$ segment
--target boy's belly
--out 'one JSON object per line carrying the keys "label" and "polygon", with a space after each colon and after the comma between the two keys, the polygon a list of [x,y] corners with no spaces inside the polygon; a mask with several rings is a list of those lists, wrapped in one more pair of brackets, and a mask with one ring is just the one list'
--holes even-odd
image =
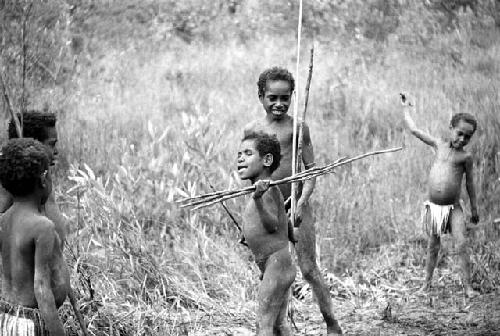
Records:
{"label": "boy's belly", "polygon": [[273,235],[265,234],[267,235],[251,236],[245,236],[248,246],[251,250],[257,260],[263,258],[267,257],[277,251],[283,248],[288,246],[288,241],[287,237],[281,237],[281,235]]}
{"label": "boy's belly", "polygon": [[429,177],[428,195],[430,201],[436,204],[443,205],[455,204],[458,200],[460,196],[462,175],[462,172],[458,172],[454,169],[449,169],[447,166],[439,165],[432,167]]}

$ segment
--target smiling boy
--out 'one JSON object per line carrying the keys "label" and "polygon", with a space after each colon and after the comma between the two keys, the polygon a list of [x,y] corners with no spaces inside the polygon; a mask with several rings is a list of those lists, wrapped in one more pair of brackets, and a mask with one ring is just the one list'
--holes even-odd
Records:
{"label": "smiling boy", "polygon": [[286,336],[291,335],[291,331],[286,320],[289,289],[295,278],[295,270],[289,250],[288,231],[288,222],[282,194],[277,186],[270,187],[270,175],[280,166],[280,144],[276,138],[261,132],[247,133],[241,143],[238,153],[238,174],[242,180],[249,180],[255,185],[256,189],[246,206],[243,218],[243,233],[249,247],[255,256],[255,260],[262,274],[258,297],[259,304],[257,336]]}
{"label": "smiling boy", "polygon": [[[278,180],[291,176],[292,172],[293,140],[293,118],[288,113],[295,84],[294,78],[288,70],[278,67],[273,67],[266,70],[260,75],[257,83],[259,99],[265,111],[265,117],[250,123],[244,128],[244,134],[258,131],[276,135],[281,147],[281,164],[271,175],[271,180]],[[298,186],[298,197],[295,216],[295,225],[298,226],[297,233],[293,238],[297,240],[295,247],[299,266],[305,280],[311,285],[314,295],[318,302],[320,310],[327,325],[327,335],[334,335],[343,333],[333,313],[333,306],[329,291],[324,283],[322,275],[316,262],[316,230],[312,211],[309,201],[315,186],[315,179],[311,178]],[[304,122],[303,134],[302,159],[305,169],[314,168],[314,151],[311,139],[309,127]],[[291,184],[283,184],[279,186],[285,201],[291,196]]]}
{"label": "smiling boy", "polygon": [[426,278],[422,290],[430,289],[432,276],[435,268],[440,247],[440,235],[451,232],[456,241],[456,247],[460,263],[462,279],[466,296],[472,297],[478,294],[471,286],[470,269],[466,232],[466,222],[460,202],[460,196],[463,177],[465,175],[466,188],[469,196],[471,208],[471,222],[477,223],[479,219],[477,208],[475,187],[473,177],[473,156],[464,149],[471,139],[477,128],[477,121],[473,116],[467,113],[460,113],[453,115],[449,129],[449,137],[445,139],[436,138],[417,128],[410,114],[410,104],[404,95],[402,95],[405,123],[412,134],[426,144],[434,148],[436,152],[435,159],[429,174],[428,187],[428,199],[424,204],[424,213],[423,220],[424,228],[429,237],[426,270]]}

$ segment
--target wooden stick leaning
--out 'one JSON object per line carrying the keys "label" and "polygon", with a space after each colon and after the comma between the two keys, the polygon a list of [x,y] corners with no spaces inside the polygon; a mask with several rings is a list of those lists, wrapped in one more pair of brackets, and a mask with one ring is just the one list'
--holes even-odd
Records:
{"label": "wooden stick leaning", "polygon": [[312,76],[313,70],[314,46],[314,44],[310,51],[309,71],[305,89],[304,108],[300,120],[297,149],[296,172],[300,172],[302,158],[303,132],[304,127],[307,108],[308,104],[309,94]]}
{"label": "wooden stick leaning", "polygon": [[[366,157],[381,154],[399,151],[402,150],[402,146],[388,149],[374,151],[366,153],[350,158],[342,158],[337,160],[333,163],[320,167],[315,167],[292,176],[283,179],[270,182],[270,186],[280,185],[282,184],[303,181],[333,172],[334,169],[338,167]],[[255,189],[254,185],[237,190],[231,190],[219,192],[217,197],[212,197],[209,199],[200,199],[200,195],[190,198],[183,199],[184,204],[180,205],[181,208],[192,206],[196,206],[191,210],[195,210],[210,206],[227,200],[252,193]],[[193,202],[187,202],[192,199],[197,199]]]}
{"label": "wooden stick leaning", "polygon": [[75,297],[72,289],[70,288],[68,295],[69,299],[81,328],[84,335],[85,336],[90,336],[90,335],[85,324],[85,320],[84,320],[83,316],[77,306],[77,301]]}
{"label": "wooden stick leaning", "polygon": [[23,134],[21,125],[18,118],[15,117],[15,115],[9,96],[2,73],[2,69],[0,67],[0,84],[2,87],[2,94],[10,114],[12,119],[14,122],[16,130],[16,132],[19,138],[22,138],[22,134]]}

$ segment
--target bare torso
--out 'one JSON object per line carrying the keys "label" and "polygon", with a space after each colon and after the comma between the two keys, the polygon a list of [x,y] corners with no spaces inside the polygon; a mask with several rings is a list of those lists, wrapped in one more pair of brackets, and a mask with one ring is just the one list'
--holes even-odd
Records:
{"label": "bare torso", "polygon": [[450,147],[449,142],[444,141],[440,141],[437,146],[437,150],[436,157],[429,174],[428,185],[428,196],[430,201],[439,205],[443,205],[458,204],[460,196],[462,180],[465,170],[465,165],[468,158],[469,154],[463,150],[459,151]]}
{"label": "bare torso", "polygon": [[53,224],[42,214],[37,214],[15,204],[1,217],[2,237],[3,288],[2,294],[8,301],[27,307],[38,307],[34,289],[36,238],[41,226],[50,228],[56,231],[56,238],[54,242],[52,258],[48,266],[50,271],[50,286],[54,296],[56,307],[62,305],[69,291],[70,286],[68,269],[62,253],[63,247],[63,242]]}
{"label": "bare torso", "polygon": [[272,187],[262,195],[263,202],[273,206],[278,216],[278,227],[276,231],[271,233],[266,230],[260,218],[253,199],[251,197],[245,209],[243,219],[243,233],[249,247],[257,260],[264,258],[283,248],[288,246],[288,220],[286,214],[282,197],[277,187]]}

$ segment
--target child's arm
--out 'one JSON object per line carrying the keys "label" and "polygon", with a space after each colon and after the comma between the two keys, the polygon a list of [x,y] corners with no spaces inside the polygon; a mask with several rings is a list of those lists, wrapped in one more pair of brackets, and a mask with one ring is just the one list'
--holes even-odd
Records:
{"label": "child's arm", "polygon": [[51,276],[50,263],[53,255],[53,251],[56,237],[55,228],[54,224],[47,220],[39,223],[39,232],[35,237],[35,262],[34,289],[35,295],[41,315],[51,335],[64,336],[65,334],[63,326],[59,318],[51,285]]}
{"label": "child's arm", "polygon": [[413,135],[428,145],[437,148],[438,143],[438,139],[419,129],[416,125],[410,114],[410,109],[412,106],[410,102],[408,102],[405,95],[401,94],[401,100],[403,105],[404,115],[404,119],[407,127]]}
{"label": "child's arm", "polygon": [[12,204],[13,202],[12,197],[0,184],[0,213],[4,213]]}
{"label": "child's arm", "polygon": [[269,189],[270,180],[260,180],[255,183],[256,190],[253,195],[253,197],[260,219],[263,224],[265,229],[270,233],[273,233],[277,231],[279,223],[278,217],[277,204],[274,204],[275,197],[267,197],[266,200],[272,200],[273,204],[269,204],[270,202],[265,203],[262,197],[265,192]]}
{"label": "child's arm", "polygon": [[[302,155],[302,161],[306,170],[315,167],[314,156],[314,151],[312,143],[308,126],[304,124],[303,132]],[[303,206],[308,202],[314,190],[316,182],[316,178],[312,178],[305,181],[303,185],[301,196],[297,201],[296,218],[296,226],[300,225],[302,217]]]}
{"label": "child's arm", "polygon": [[476,197],[475,186],[473,176],[473,162],[472,155],[469,154],[466,160],[465,167],[466,185],[466,189],[469,196],[471,207],[471,221],[476,224],[479,220]]}

